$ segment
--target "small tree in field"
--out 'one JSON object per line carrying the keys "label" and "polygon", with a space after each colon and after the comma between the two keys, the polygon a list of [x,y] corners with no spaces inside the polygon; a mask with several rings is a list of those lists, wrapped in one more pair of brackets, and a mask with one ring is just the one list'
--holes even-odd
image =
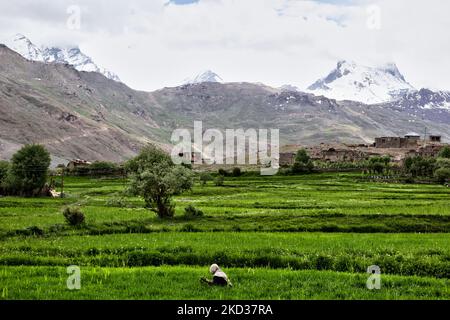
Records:
{"label": "small tree in field", "polygon": [[141,196],[144,198],[147,208],[156,213],[161,218],[173,217],[175,206],[171,201],[172,197],[192,188],[193,184],[193,174],[190,170],[180,165],[174,165],[169,155],[154,146],[148,146],[137,157],[129,161],[126,166],[127,170],[131,175],[131,180],[129,190],[132,194]]}
{"label": "small tree in field", "polygon": [[311,160],[305,149],[302,149],[298,150],[296,155],[295,158],[294,163],[292,167],[292,172],[295,173],[306,173],[311,172],[314,168],[313,162]]}
{"label": "small tree in field", "polygon": [[49,165],[51,161],[49,152],[42,145],[26,145],[16,153],[13,155],[10,166],[6,183],[8,188],[14,193],[27,196],[33,196],[39,194],[46,183]]}
{"label": "small tree in field", "polygon": [[200,174],[200,180],[202,185],[204,186],[208,183],[207,182],[212,180],[212,176],[208,173],[205,172]]}

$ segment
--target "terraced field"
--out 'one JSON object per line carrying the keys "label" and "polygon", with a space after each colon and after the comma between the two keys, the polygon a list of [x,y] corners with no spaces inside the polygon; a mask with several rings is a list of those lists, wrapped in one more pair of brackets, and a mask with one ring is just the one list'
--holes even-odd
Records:
{"label": "terraced field", "polygon": [[[249,174],[238,178],[227,178],[223,187],[195,185],[194,190],[176,198],[177,213],[174,219],[161,221],[143,207],[143,200],[122,194],[127,181],[110,179],[68,178],[65,182],[67,197],[63,199],[27,199],[11,197],[0,198],[0,291],[2,299],[235,299],[450,299],[450,189],[437,185],[408,185],[365,182],[360,174],[324,174],[264,177]],[[210,288],[202,286],[198,279],[207,275],[208,267],[213,262],[222,265],[234,284],[233,288]],[[68,204],[79,204],[86,215],[86,225],[75,229],[65,224],[61,209]],[[82,273],[82,289],[75,292],[66,289],[66,268],[70,265],[79,265]],[[371,265],[379,265],[382,272],[382,289],[373,291],[366,289],[366,268]],[[191,220],[183,218],[183,208],[190,204],[204,211],[205,217]]]}

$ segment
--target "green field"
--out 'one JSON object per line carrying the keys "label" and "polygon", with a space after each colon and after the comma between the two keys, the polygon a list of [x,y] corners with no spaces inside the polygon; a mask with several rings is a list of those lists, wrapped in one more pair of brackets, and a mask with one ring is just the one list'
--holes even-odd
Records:
{"label": "green field", "polygon": [[[0,197],[0,299],[284,299],[450,299],[450,190],[439,185],[392,184],[367,182],[357,173],[262,177],[254,175],[226,179],[224,187],[196,185],[192,191],[176,197],[177,212],[173,220],[161,220],[144,208],[143,200],[122,194],[126,181],[119,179],[65,178],[66,199]],[[210,263],[220,263],[235,285],[231,288],[211,288],[202,286],[198,278],[206,276]],[[61,209],[68,204],[80,205],[86,216],[86,225],[79,229],[65,224]],[[68,276],[64,268],[70,265],[80,265],[82,274],[82,288],[78,291],[68,291],[65,282]],[[382,289],[373,291],[366,289],[366,268],[371,265],[379,265],[382,272]],[[183,218],[183,208],[190,204],[204,211],[205,217],[192,220]]]}

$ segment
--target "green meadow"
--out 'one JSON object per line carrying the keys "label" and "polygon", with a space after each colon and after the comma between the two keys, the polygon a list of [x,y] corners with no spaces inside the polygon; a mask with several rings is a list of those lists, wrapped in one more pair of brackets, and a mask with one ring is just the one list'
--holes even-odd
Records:
{"label": "green meadow", "polygon": [[[145,208],[142,199],[128,196],[123,192],[127,182],[122,179],[66,177],[64,185],[66,194],[64,199],[0,197],[0,299],[450,299],[450,189],[439,185],[399,184],[367,182],[362,175],[353,173],[330,173],[295,176],[279,176],[265,177],[249,174],[236,178],[226,177],[224,186],[215,186],[211,181],[204,187],[197,182],[193,190],[175,198],[176,214],[173,219],[160,219]],[[208,266],[217,262],[232,279],[233,288],[212,288],[203,286],[198,279],[208,275]],[[72,227],[66,224],[61,211],[66,205],[78,205],[87,217],[83,227]],[[66,268],[69,264],[81,267],[81,290],[71,291],[66,288]],[[367,267],[377,264],[381,269],[382,286],[380,290],[366,289]],[[187,220],[183,215],[184,208],[190,204],[203,211],[205,216]]]}

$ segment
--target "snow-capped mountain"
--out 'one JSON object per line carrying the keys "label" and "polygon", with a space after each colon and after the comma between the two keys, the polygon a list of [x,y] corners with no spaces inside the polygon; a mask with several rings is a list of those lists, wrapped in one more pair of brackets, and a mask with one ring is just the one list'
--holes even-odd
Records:
{"label": "snow-capped mountain", "polygon": [[13,50],[29,60],[50,63],[66,63],[71,65],[79,71],[94,72],[100,73],[106,76],[108,78],[120,82],[119,76],[107,70],[96,65],[90,57],[86,55],[77,47],[68,48],[50,47],[52,48],[44,47],[39,47],[33,44],[28,38],[18,33],[7,45]]}
{"label": "snow-capped mountain", "polygon": [[16,34],[14,38],[6,43],[8,47],[15,51],[27,59],[33,61],[45,62],[42,50],[33,44],[29,39],[24,36],[20,34]]}
{"label": "snow-capped mountain", "polygon": [[340,61],[335,69],[327,76],[317,81],[308,88],[308,91],[316,95],[323,95],[329,98],[340,100],[349,100],[361,102],[367,104],[374,104],[388,102],[394,100],[407,93],[416,90],[405,79],[398,69],[396,65],[391,63],[380,67],[372,67],[359,65],[354,62]]}
{"label": "snow-capped mountain", "polygon": [[193,84],[209,82],[223,83],[224,82],[222,78],[214,72],[210,70],[207,70],[190,79],[185,79],[184,84]]}

